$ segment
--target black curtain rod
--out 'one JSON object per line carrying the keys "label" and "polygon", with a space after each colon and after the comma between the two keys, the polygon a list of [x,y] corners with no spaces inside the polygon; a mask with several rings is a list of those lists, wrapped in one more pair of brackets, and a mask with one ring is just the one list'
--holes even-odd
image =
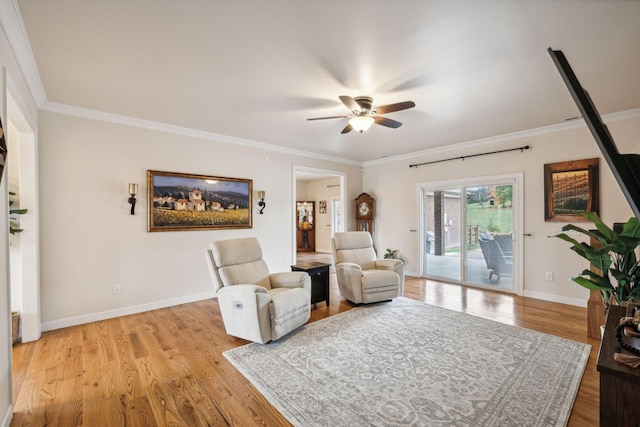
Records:
{"label": "black curtain rod", "polygon": [[464,162],[465,158],[468,158],[487,155],[500,153],[520,150],[522,152],[531,148],[528,144],[526,146],[489,152],[469,155],[433,161],[409,165],[410,168],[415,167],[431,164],[448,161],[462,159]]}

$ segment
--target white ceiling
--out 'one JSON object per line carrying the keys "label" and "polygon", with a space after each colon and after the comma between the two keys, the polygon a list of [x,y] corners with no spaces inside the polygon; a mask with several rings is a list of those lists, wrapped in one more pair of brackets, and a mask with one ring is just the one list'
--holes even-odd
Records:
{"label": "white ceiling", "polygon": [[[579,113],[547,52],[548,47],[562,50],[602,115],[640,108],[640,1],[632,0],[387,0],[272,1],[172,0],[17,0],[46,95],[43,109],[62,104],[166,124],[360,162],[409,153],[557,124]],[[306,118],[346,114],[348,110],[338,101],[338,95],[371,95],[377,105],[413,100],[416,108],[386,115],[404,124],[396,130],[375,125],[362,135],[355,132],[340,135],[347,119],[311,121]]]}

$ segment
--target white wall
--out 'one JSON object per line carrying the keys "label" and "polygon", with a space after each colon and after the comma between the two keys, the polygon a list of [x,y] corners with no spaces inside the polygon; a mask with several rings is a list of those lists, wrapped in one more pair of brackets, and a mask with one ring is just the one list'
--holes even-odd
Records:
{"label": "white wall", "polygon": [[[573,125],[572,129],[558,130],[551,132],[531,132],[531,136],[507,139],[489,144],[471,144],[457,150],[385,162],[371,162],[364,166],[364,190],[376,199],[375,239],[377,248],[396,247],[407,261],[407,270],[413,274],[418,273],[419,255],[418,233],[410,231],[419,229],[417,183],[486,176],[523,171],[524,175],[524,233],[530,233],[531,237],[524,237],[524,294],[528,296],[585,306],[589,292],[567,279],[588,267],[582,259],[568,249],[566,242],[546,237],[558,233],[563,223],[544,221],[544,197],[543,164],[602,156],[586,126]],[[605,161],[600,159],[600,183],[601,217],[607,223],[626,221],[633,214]],[[640,118],[611,122],[608,126],[621,153],[640,153]],[[410,169],[411,164],[516,147],[530,145],[532,149],[522,152],[512,152],[450,161]],[[554,281],[545,281],[545,272],[554,272]]]}
{"label": "white wall", "polygon": [[[331,210],[331,199],[340,197],[340,177],[333,177],[326,179],[307,182],[307,200],[311,200],[315,202],[316,216],[316,221],[315,244],[316,252],[320,252],[331,253],[331,224],[332,217]],[[326,201],[326,214],[320,213],[320,200]],[[345,202],[349,203],[351,199]]]}
{"label": "white wall", "polygon": [[296,200],[299,201],[306,201],[311,199],[308,199],[308,187],[309,181],[297,181],[296,184]]}
{"label": "white wall", "polygon": [[[49,112],[41,112],[39,124],[41,239],[41,286],[43,330],[55,328],[119,314],[199,299],[212,296],[212,289],[203,254],[211,240],[255,235],[262,243],[266,260],[272,271],[288,271],[293,258],[293,222],[292,177],[293,165],[341,171],[347,174],[348,198],[355,198],[362,188],[361,167],[346,164],[267,151],[259,149],[92,120]],[[253,229],[147,233],[146,170],[155,170],[252,179],[255,198],[258,190],[265,190],[267,206],[263,215],[257,215],[258,205],[254,204]],[[139,193],[135,216],[130,215],[127,190],[128,182],[139,182]],[[121,294],[113,294],[113,285],[120,285]]]}

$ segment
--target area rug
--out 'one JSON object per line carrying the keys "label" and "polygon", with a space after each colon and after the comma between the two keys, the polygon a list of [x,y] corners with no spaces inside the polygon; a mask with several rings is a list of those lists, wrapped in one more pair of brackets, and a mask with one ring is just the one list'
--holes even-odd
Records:
{"label": "area rug", "polygon": [[294,426],[562,426],[566,424],[589,356],[590,346],[565,339],[433,306],[405,298],[398,298],[390,302],[363,306],[307,325],[269,345],[251,344],[224,352],[227,358]]}

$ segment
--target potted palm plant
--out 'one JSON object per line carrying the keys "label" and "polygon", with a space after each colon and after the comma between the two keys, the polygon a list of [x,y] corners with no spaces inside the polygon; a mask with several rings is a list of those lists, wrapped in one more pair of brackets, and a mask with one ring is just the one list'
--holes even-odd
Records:
{"label": "potted palm plant", "polygon": [[[29,211],[26,209],[19,209],[11,208],[14,202],[10,200],[10,211],[9,209],[10,216],[10,233],[13,234],[19,233],[23,231],[19,226],[18,222],[15,220],[18,219],[10,215],[22,215],[27,213]],[[9,196],[14,196],[17,194],[13,192],[9,192]]]}
{"label": "potted palm plant", "polygon": [[384,259],[397,259],[403,261],[403,263],[405,262],[403,258],[401,258],[398,254],[398,250],[390,249],[385,250],[387,251],[384,255]]}
{"label": "potted palm plant", "polygon": [[616,224],[613,229],[604,224],[597,214],[592,212],[584,214],[587,220],[594,223],[596,230],[586,230],[572,224],[565,225],[562,229],[563,232],[571,231],[580,233],[596,240],[600,245],[593,246],[587,242],[580,242],[566,233],[563,233],[553,236],[569,242],[573,245],[570,249],[590,262],[598,271],[586,269],[570,280],[588,289],[599,291],[603,298],[605,309],[611,304],[619,304],[625,301],[640,301],[640,265],[636,254],[636,250],[640,244],[640,223],[637,218],[633,217],[623,224]]}

